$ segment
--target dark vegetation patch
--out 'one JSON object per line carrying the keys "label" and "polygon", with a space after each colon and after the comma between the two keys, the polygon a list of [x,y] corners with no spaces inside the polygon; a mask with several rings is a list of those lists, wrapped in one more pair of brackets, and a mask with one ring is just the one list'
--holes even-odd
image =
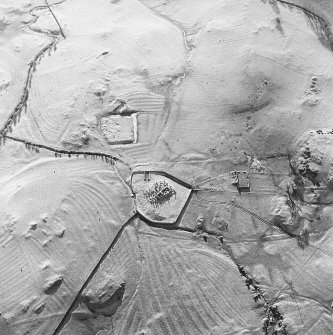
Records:
{"label": "dark vegetation patch", "polygon": [[44,287],[44,293],[48,295],[55,294],[60,287],[63,281],[63,279],[60,275],[59,277],[54,278],[49,281]]}
{"label": "dark vegetation patch", "polygon": [[[277,14],[281,14],[279,9],[278,4],[286,5],[290,10],[297,9],[304,13],[311,27],[318,37],[318,38],[323,45],[333,51],[333,45],[332,32],[330,26],[322,16],[316,12],[314,8],[309,9],[302,5],[293,2],[282,0],[270,0],[269,3]],[[265,3],[267,1],[262,1]]]}
{"label": "dark vegetation patch", "polygon": [[281,22],[281,21],[279,17],[277,17],[275,21],[276,23],[276,28],[283,36],[284,32],[283,28]]}
{"label": "dark vegetation patch", "polygon": [[84,296],[82,299],[90,311],[95,314],[101,314],[106,317],[114,315],[117,310],[122,303],[123,298],[125,291],[125,283],[121,283],[119,287],[115,290],[111,289],[106,289],[95,296]]}

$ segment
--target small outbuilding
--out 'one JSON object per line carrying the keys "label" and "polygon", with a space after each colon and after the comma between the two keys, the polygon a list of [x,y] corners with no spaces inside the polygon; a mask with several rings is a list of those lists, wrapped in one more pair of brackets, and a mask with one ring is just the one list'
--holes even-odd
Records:
{"label": "small outbuilding", "polygon": [[230,174],[234,177],[233,178],[232,184],[237,187],[237,188],[240,193],[243,192],[250,192],[250,182],[249,175],[247,171],[234,171]]}

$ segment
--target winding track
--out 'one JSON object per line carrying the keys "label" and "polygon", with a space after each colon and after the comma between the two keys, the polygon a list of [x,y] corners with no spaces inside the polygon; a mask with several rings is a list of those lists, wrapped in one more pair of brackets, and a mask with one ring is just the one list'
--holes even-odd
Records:
{"label": "winding track", "polygon": [[61,34],[64,39],[66,39],[66,37],[59,22],[49,4],[47,0],[45,0],[45,2],[51,14],[55,20],[59,28]]}

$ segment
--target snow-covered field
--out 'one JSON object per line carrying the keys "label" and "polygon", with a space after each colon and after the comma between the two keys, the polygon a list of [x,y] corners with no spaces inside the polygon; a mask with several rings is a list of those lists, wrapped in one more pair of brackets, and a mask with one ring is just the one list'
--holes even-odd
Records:
{"label": "snow-covered field", "polygon": [[333,128],[333,4],[327,0],[67,0],[1,0],[0,8],[0,335],[166,335],[306,334],[325,335],[333,333],[332,305],[333,293]]}

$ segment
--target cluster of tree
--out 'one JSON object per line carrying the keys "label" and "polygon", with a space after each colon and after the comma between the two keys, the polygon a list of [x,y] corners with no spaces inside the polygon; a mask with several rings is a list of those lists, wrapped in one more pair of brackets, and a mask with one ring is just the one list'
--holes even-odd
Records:
{"label": "cluster of tree", "polygon": [[43,48],[34,58],[29,64],[28,72],[23,91],[23,93],[19,102],[16,106],[13,112],[8,119],[4,126],[0,131],[1,135],[6,135],[7,133],[12,131],[12,124],[16,125],[16,124],[20,119],[22,110],[27,110],[27,103],[29,96],[29,90],[31,87],[31,85],[33,74],[36,70],[38,64],[46,51],[50,51],[54,48],[56,44],[56,40],[54,40]]}
{"label": "cluster of tree", "polygon": [[259,282],[255,279],[250,276],[245,270],[243,266],[237,264],[238,269],[240,273],[245,279],[246,287],[253,292],[255,302],[261,301],[266,308],[266,315],[263,321],[263,329],[266,335],[284,335],[288,334],[286,327],[283,323],[283,317],[278,309],[278,307],[273,305],[268,305],[265,298],[263,290],[259,286]]}
{"label": "cluster of tree", "polygon": [[265,333],[265,335],[287,335],[288,333],[286,326],[286,325],[283,324],[283,317],[279,311],[277,306],[269,306],[267,310],[267,314],[265,318],[264,319],[263,329]]}

